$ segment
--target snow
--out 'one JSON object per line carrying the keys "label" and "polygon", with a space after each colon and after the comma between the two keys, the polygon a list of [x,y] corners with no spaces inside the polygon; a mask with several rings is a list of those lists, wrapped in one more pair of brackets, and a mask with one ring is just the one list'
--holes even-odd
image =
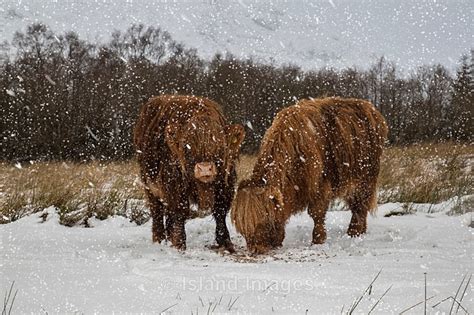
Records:
{"label": "snow", "polygon": [[[386,204],[379,206],[378,215],[369,219],[368,234],[361,238],[351,239],[344,234],[351,216],[348,211],[329,211],[327,217],[328,240],[324,245],[310,246],[312,231],[312,220],[304,213],[293,217],[287,225],[287,235],[282,248],[266,256],[250,257],[246,255],[243,238],[230,226],[231,236],[239,251],[234,255],[216,253],[206,247],[213,243],[215,225],[210,217],[191,220],[186,225],[188,250],[183,253],[175,250],[166,244],[152,244],[151,239],[151,221],[140,227],[119,216],[102,221],[91,221],[92,228],[64,227],[58,223],[59,218],[53,206],[44,210],[48,214],[44,222],[38,213],[0,227],[1,239],[0,263],[1,295],[14,280],[18,291],[13,311],[17,313],[158,313],[167,309],[166,313],[175,314],[188,313],[247,313],[304,314],[341,313],[341,309],[347,310],[356,298],[360,297],[377,273],[382,271],[374,284],[370,295],[363,298],[355,313],[367,313],[388,288],[393,286],[375,309],[373,313],[396,313],[424,300],[424,273],[426,273],[428,296],[436,295],[429,303],[429,312],[448,312],[451,305],[449,301],[432,308],[434,304],[455,293],[464,275],[472,273],[472,244],[473,229],[468,227],[473,215],[451,216],[446,215],[453,202],[437,205],[417,205],[418,212],[411,215],[383,217],[387,213],[399,209],[401,204]],[[471,283],[462,304],[471,312],[474,308]],[[421,314],[423,304],[411,310],[411,314]]]}
{"label": "snow", "polygon": [[253,126],[251,122],[249,120],[248,122],[247,120],[246,125],[249,129],[253,130]]}
{"label": "snow", "polygon": [[107,41],[114,29],[125,30],[133,23],[142,23],[146,25],[160,26],[171,33],[174,38],[197,50],[204,57],[209,58],[217,52],[231,52],[241,58],[252,56],[269,62],[298,64],[305,69],[324,67],[346,68],[354,65],[365,68],[377,58],[383,55],[408,71],[424,64],[440,63],[454,70],[461,54],[470,52],[474,37],[472,0],[393,0],[389,1],[369,0],[303,0],[299,1],[213,0],[142,0],[138,1],[120,0],[92,0],[70,1],[44,0],[3,0],[0,9],[0,41],[11,40],[15,31],[24,30],[29,23],[43,22],[57,32],[76,31],[81,37],[91,41]]}
{"label": "snow", "polygon": [[11,96],[14,97],[16,96],[16,93],[13,91],[8,89],[7,91],[6,89],[6,93]]}
{"label": "snow", "polygon": [[85,128],[87,132],[94,140],[99,141],[98,137],[93,133],[90,127],[86,125]]}

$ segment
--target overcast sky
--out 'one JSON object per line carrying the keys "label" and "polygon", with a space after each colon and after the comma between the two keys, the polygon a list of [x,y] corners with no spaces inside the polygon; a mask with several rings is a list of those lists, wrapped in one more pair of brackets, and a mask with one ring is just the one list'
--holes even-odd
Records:
{"label": "overcast sky", "polygon": [[306,69],[330,66],[339,68],[351,66],[366,67],[378,57],[384,55],[406,70],[424,64],[440,63],[453,70],[462,54],[474,48],[474,0],[432,0],[428,1],[400,0],[325,0],[301,1],[195,0],[179,1],[151,0],[0,0],[0,36],[2,40],[11,40],[14,32],[33,22],[43,22],[58,32],[74,30],[83,38],[94,41],[106,41],[113,29],[125,29],[132,23],[160,26],[170,32],[174,38],[196,48],[203,57],[210,57],[216,52],[231,52],[241,57],[251,56],[267,61],[298,64]]}

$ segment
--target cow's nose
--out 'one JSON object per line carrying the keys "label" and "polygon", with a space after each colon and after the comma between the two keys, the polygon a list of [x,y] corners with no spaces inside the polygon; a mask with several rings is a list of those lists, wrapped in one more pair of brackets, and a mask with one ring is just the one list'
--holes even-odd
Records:
{"label": "cow's nose", "polygon": [[214,162],[199,162],[201,163],[196,163],[194,170],[194,172],[195,178],[201,181],[206,182],[212,182],[217,174],[216,167]]}
{"label": "cow's nose", "polygon": [[201,172],[205,172],[205,173],[213,171],[212,170],[212,165],[208,164],[204,165],[202,165],[198,166]]}

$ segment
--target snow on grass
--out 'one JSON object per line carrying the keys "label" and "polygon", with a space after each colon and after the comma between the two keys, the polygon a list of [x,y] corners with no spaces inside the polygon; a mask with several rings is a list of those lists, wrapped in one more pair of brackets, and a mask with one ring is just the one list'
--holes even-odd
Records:
{"label": "snow on grass", "polygon": [[[91,220],[92,228],[66,227],[59,224],[59,217],[54,208],[45,209],[48,215],[34,214],[0,227],[1,237],[1,295],[6,291],[13,280],[18,293],[13,310],[17,313],[94,313],[158,313],[164,311],[171,314],[190,313],[272,313],[281,314],[300,313],[340,313],[342,308],[347,311],[355,299],[359,298],[377,273],[382,270],[369,295],[364,297],[356,309],[355,313],[367,313],[389,286],[393,287],[376,307],[374,313],[396,313],[424,300],[424,273],[427,272],[428,296],[436,295],[429,303],[429,311],[448,312],[452,302],[441,303],[433,310],[432,305],[455,293],[464,275],[472,272],[472,242],[471,213],[460,216],[446,216],[449,207],[438,213],[417,212],[411,215],[385,217],[384,215],[400,208],[400,203],[380,205],[377,217],[370,217],[368,234],[361,238],[351,239],[345,234],[351,215],[346,211],[332,211],[327,214],[328,241],[322,245],[310,246],[313,223],[306,213],[293,217],[287,225],[287,235],[282,247],[267,256],[247,257],[244,239],[231,227],[231,235],[238,248],[236,255],[219,254],[206,248],[213,243],[215,225],[210,217],[191,220],[186,225],[188,250],[184,253],[176,251],[167,244],[152,244],[151,239],[151,221],[140,227],[122,217],[113,217],[103,221]],[[462,303],[471,312],[474,308],[471,287]],[[412,314],[419,314],[423,309],[423,304],[411,310]]]}

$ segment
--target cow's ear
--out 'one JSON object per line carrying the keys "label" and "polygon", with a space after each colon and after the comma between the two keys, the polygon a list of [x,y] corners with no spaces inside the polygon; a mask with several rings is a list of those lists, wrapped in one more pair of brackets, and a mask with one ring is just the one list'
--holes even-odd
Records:
{"label": "cow's ear", "polygon": [[234,124],[225,127],[226,147],[226,152],[224,164],[225,168],[225,181],[228,185],[228,178],[234,165],[235,161],[238,157],[240,153],[240,148],[243,141],[245,137],[245,132],[244,127],[238,124]]}
{"label": "cow's ear", "polygon": [[245,132],[244,127],[238,124],[232,124],[234,125],[226,126],[225,130],[226,134],[227,145],[230,151],[233,151],[233,153],[238,155],[239,153],[240,147],[245,137]]}
{"label": "cow's ear", "polygon": [[168,125],[165,129],[165,140],[172,154],[179,163],[183,174],[186,174],[185,163],[185,159],[184,150],[179,140],[180,137],[178,127],[174,125]]}

